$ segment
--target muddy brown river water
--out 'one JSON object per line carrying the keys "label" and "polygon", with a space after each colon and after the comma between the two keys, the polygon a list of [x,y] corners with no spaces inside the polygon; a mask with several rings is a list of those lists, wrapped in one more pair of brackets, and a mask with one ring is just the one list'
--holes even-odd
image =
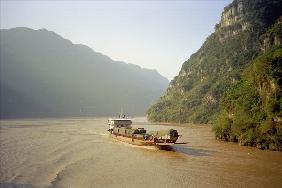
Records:
{"label": "muddy brown river water", "polygon": [[114,140],[107,134],[107,118],[89,119],[72,118],[70,119],[40,119],[0,121],[0,187],[17,188],[28,188],[69,187],[67,188],[111,187],[205,187],[282,187],[282,152],[264,151],[253,148],[240,146],[233,143],[227,143],[215,140],[210,125],[189,125],[185,126],[163,125],[151,125],[143,118],[134,118],[133,127],[144,127],[151,130],[171,128],[177,129],[182,136],[178,142],[189,142],[183,145],[175,145],[169,150],[160,150],[154,147],[146,147],[134,146]]}

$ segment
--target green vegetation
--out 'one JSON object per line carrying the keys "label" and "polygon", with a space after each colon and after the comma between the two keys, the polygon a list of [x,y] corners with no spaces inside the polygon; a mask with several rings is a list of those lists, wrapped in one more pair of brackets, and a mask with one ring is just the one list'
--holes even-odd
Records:
{"label": "green vegetation", "polygon": [[[216,138],[228,141],[238,142],[243,145],[255,146],[262,149],[278,150],[282,150],[282,34],[282,23],[281,10],[282,2],[274,0],[262,1],[240,1],[234,0],[224,11],[221,22],[215,26],[216,31],[208,37],[203,46],[184,63],[180,72],[171,82],[164,96],[148,110],[148,117],[150,121],[179,122],[190,122],[203,123],[212,122]],[[241,7],[237,13],[238,7]]]}
{"label": "green vegetation", "polygon": [[191,56],[189,60],[184,63],[179,75],[173,79],[165,95],[161,97],[157,104],[153,105],[148,111],[149,120],[154,121],[185,122],[207,123],[211,120],[213,116],[219,109],[219,104],[218,102],[225,90],[231,85],[240,79],[240,74],[250,60],[256,56],[259,50],[259,42],[255,33],[244,31],[239,34],[229,38],[221,42],[220,37],[221,32],[215,33],[208,38],[199,51]]}
{"label": "green vegetation", "polygon": [[243,145],[255,146],[262,149],[282,150],[282,47],[275,49],[269,50],[264,54],[255,59],[246,70],[242,73],[242,80],[227,91],[221,101],[221,111],[216,120],[213,129],[217,138],[226,140],[238,142]]}
{"label": "green vegetation", "polygon": [[[281,14],[282,1],[270,0],[264,1],[234,1],[231,5],[226,8],[223,14],[226,19],[232,23],[236,20],[239,20],[232,25],[224,25],[222,21],[216,25],[216,31],[208,37],[202,47],[184,63],[178,75],[171,82],[164,96],[159,99],[157,103],[150,107],[147,112],[149,121],[170,122],[178,122],[182,123],[186,122],[203,123],[212,122],[217,114],[220,110],[220,100],[226,91],[240,80],[242,72],[252,60],[256,58],[261,51],[260,37],[275,21]],[[231,9],[236,10],[239,2],[243,3],[243,10],[240,14],[232,11],[233,15],[227,11]],[[269,46],[272,46],[271,41]]]}

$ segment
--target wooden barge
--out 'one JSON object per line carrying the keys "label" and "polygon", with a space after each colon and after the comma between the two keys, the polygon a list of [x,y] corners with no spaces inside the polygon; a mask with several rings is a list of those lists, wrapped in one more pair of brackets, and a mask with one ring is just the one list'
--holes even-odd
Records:
{"label": "wooden barge", "polygon": [[131,126],[132,122],[132,120],[124,117],[123,118],[113,119],[109,119],[108,122],[109,127],[108,131],[110,132],[112,137],[120,141],[135,145],[142,146],[169,146],[175,144],[177,140],[180,135],[178,134],[177,130],[172,129],[164,130],[152,131],[146,132],[148,131],[143,128],[134,128]]}

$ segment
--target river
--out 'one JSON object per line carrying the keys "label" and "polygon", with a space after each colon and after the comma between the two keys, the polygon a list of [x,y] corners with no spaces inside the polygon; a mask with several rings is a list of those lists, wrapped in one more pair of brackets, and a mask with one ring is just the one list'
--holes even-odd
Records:
{"label": "river", "polygon": [[0,120],[0,187],[17,188],[38,188],[61,187],[73,188],[102,187],[175,187],[275,187],[282,187],[282,152],[264,151],[249,147],[244,147],[234,143],[228,143],[215,140],[210,125],[187,125],[183,126],[167,125],[150,125],[145,118],[134,118],[133,127],[144,127],[150,130],[174,128],[182,135],[178,142],[187,142],[187,144],[175,145],[169,150],[160,150],[154,147],[135,146],[115,140],[108,135],[106,118],[93,119],[89,118],[70,118],[68,119],[46,119]]}

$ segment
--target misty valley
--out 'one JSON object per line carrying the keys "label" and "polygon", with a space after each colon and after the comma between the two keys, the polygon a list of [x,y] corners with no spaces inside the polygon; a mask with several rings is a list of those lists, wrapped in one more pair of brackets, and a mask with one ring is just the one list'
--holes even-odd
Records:
{"label": "misty valley", "polygon": [[124,187],[282,187],[282,12],[282,0],[276,0],[175,1],[1,1],[0,52],[0,187],[7,188]]}

